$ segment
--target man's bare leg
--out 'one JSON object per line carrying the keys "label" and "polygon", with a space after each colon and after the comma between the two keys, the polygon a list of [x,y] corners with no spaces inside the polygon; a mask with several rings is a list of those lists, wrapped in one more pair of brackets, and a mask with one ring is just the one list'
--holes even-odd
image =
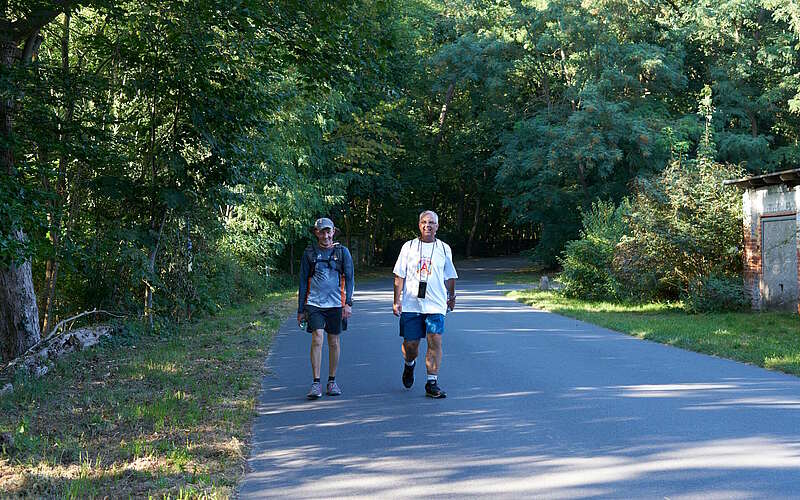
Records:
{"label": "man's bare leg", "polygon": [[438,386],[438,373],[442,359],[442,334],[427,333],[426,367],[428,375],[428,379],[426,385],[426,395],[435,398],[442,398],[446,397],[446,393]]}
{"label": "man's bare leg", "polygon": [[312,340],[310,350],[310,358],[313,378],[314,382],[307,396],[310,399],[316,399],[321,397],[320,371],[321,367],[321,356],[323,340],[323,329],[319,329],[312,332]]}
{"label": "man's bare leg", "polygon": [[403,358],[408,362],[413,362],[418,356],[419,346],[420,340],[412,341],[408,341],[404,340],[401,347]]}
{"label": "man's bare leg", "polygon": [[315,380],[320,378],[321,360],[323,341],[323,336],[324,330],[320,329],[312,332],[312,339],[310,351],[310,357],[313,377]]}
{"label": "man's bare leg", "polygon": [[404,340],[401,348],[405,364],[402,380],[404,387],[409,388],[413,387],[414,377],[414,370],[419,349],[419,340],[413,341],[408,341]]}
{"label": "man's bare leg", "polygon": [[427,340],[426,363],[427,373],[430,375],[438,375],[439,368],[441,364],[442,356],[442,334],[437,334],[427,333]]}
{"label": "man's bare leg", "polygon": [[335,377],[337,371],[341,348],[339,335],[329,334],[327,336],[328,341],[329,355],[329,377]]}

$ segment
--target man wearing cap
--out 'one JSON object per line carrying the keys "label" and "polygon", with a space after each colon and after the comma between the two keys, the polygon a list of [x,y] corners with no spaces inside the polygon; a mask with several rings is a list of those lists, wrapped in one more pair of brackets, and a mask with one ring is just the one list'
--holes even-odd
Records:
{"label": "man wearing cap", "polygon": [[317,243],[308,247],[303,254],[301,261],[297,316],[298,325],[302,327],[305,320],[306,329],[312,336],[310,353],[313,381],[307,395],[308,399],[319,399],[322,395],[320,376],[323,338],[323,334],[327,333],[329,356],[329,374],[326,390],[327,396],[338,396],[342,392],[335,379],[340,353],[340,333],[346,326],[346,320],[350,317],[354,287],[353,264],[351,254],[347,248],[333,241],[336,229],[332,221],[324,217],[316,220],[313,230]]}
{"label": "man wearing cap", "polygon": [[419,349],[420,339],[426,338],[427,349],[425,359],[427,372],[426,397],[443,398],[447,395],[438,385],[438,374],[442,359],[442,339],[444,331],[446,312],[455,308],[455,281],[458,277],[452,259],[450,246],[436,238],[438,227],[438,214],[427,209],[419,215],[420,237],[406,242],[403,246],[394,268],[394,292],[393,313],[400,318],[400,334],[403,338],[402,352],[405,363],[402,378],[403,385],[410,389],[414,382],[414,370]]}

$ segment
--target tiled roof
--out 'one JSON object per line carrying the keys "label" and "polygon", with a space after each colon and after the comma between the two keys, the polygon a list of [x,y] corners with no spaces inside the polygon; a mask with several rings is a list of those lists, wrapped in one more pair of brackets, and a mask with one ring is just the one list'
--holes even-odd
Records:
{"label": "tiled roof", "polygon": [[773,185],[784,184],[790,187],[800,185],[800,168],[798,168],[761,175],[738,179],[727,180],[722,183],[725,185],[730,185],[749,189]]}

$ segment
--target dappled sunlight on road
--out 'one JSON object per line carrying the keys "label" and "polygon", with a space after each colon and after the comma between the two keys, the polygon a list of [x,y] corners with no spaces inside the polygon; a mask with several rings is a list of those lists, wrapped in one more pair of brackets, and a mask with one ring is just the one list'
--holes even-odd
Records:
{"label": "dappled sunlight on road", "polygon": [[800,410],[800,398],[791,399],[787,399],[771,397],[755,398],[736,398],[717,402],[713,404],[703,404],[691,406],[684,408],[690,410],[724,410],[736,408],[764,408]]}
{"label": "dappled sunlight on road", "polygon": [[[800,482],[800,441],[773,433],[721,439],[703,439],[649,435],[646,430],[659,424],[632,414],[598,416],[592,406],[582,406],[598,397],[635,401],[641,398],[680,400],[680,408],[691,409],[691,401],[700,398],[705,406],[748,404],[797,404],[793,399],[775,397],[776,384],[754,380],[731,380],[722,382],[698,382],[605,386],[576,386],[562,394],[549,394],[542,390],[497,392],[475,387],[447,399],[448,407],[407,393],[393,394],[390,401],[381,393],[360,394],[344,399],[324,399],[310,404],[293,397],[259,407],[259,412],[266,415],[295,414],[290,425],[276,425],[270,440],[259,444],[266,451],[250,458],[257,468],[250,478],[272,496],[299,498],[428,498],[440,496],[451,498],[517,498],[524,497],[571,498],[588,496],[625,497],[629,487],[640,496],[650,483],[658,485],[657,492],[675,491],[674,498],[751,498],[764,492],[750,487],[745,475],[750,471],[795,470]],[[586,435],[565,436],[552,433],[551,419],[563,414],[573,415],[585,425],[610,425],[623,430],[635,424],[630,439],[592,444]],[[686,490],[681,483],[687,475],[700,480],[725,481],[726,488],[715,488],[715,496]],[[548,402],[542,411],[524,418],[513,410],[529,397]],[[715,398],[749,391],[774,391],[771,397],[748,396],[714,402]],[[572,407],[557,403],[574,399]],[[583,430],[590,436],[591,426]]]}
{"label": "dappled sunlight on road", "polygon": [[[368,490],[371,497],[426,498],[451,495],[456,491],[459,497],[518,497],[528,495],[543,495],[549,498],[564,498],[589,495],[617,496],[626,483],[633,481],[656,481],[662,484],[672,481],[670,473],[689,470],[698,475],[712,476],[739,471],[772,468],[800,470],[800,444],[784,442],[765,436],[741,439],[719,440],[661,445],[661,449],[642,454],[640,450],[621,449],[609,454],[564,456],[542,451],[527,454],[521,449],[499,457],[489,452],[484,455],[477,450],[452,450],[445,446],[435,447],[386,449],[383,456],[337,456],[333,448],[321,446],[307,446],[267,453],[260,458],[272,462],[265,475],[273,476],[282,469],[314,466],[333,453],[337,471],[329,470],[323,475],[315,474],[297,485],[269,490],[270,495],[297,498],[360,498],[350,492]],[[741,484],[717,492],[720,498],[750,498],[761,495]],[[428,460],[427,453],[436,452],[436,460]],[[682,491],[676,483],[674,491]]]}
{"label": "dappled sunlight on road", "polygon": [[723,410],[749,408],[800,410],[800,397],[784,396],[775,393],[781,389],[781,385],[774,382],[737,381],[728,383],[701,383],[655,384],[601,387],[574,387],[574,396],[589,395],[600,397],[674,399],[693,400],[702,398],[702,402],[695,404],[686,404],[680,409],[689,410]]}
{"label": "dappled sunlight on road", "polygon": [[457,396],[458,399],[474,399],[478,398],[483,399],[492,399],[511,398],[541,394],[537,391],[526,391],[524,392],[496,393],[497,394],[470,395]]}
{"label": "dappled sunlight on road", "polygon": [[265,393],[259,405],[245,498],[281,497],[286,498],[618,498],[723,499],[788,497],[787,492],[800,491],[800,433],[796,424],[800,402],[800,385],[795,378],[642,340],[571,319],[536,310],[505,297],[503,288],[493,285],[490,267],[470,262],[480,277],[466,270],[457,287],[457,309],[447,316],[440,384],[449,392],[444,401],[424,397],[425,366],[418,362],[415,386],[405,391],[399,381],[402,370],[398,321],[391,313],[392,289],[384,284],[357,292],[351,328],[343,339],[343,358],[337,378],[345,393],[339,397],[306,402],[308,339],[294,327],[278,336],[284,347],[271,355],[275,373],[265,380]]}
{"label": "dappled sunlight on road", "polygon": [[622,397],[684,397],[696,394],[700,391],[719,391],[724,390],[739,389],[739,387],[729,384],[713,384],[692,383],[688,384],[678,384],[644,385],[611,387],[610,390],[619,390]]}

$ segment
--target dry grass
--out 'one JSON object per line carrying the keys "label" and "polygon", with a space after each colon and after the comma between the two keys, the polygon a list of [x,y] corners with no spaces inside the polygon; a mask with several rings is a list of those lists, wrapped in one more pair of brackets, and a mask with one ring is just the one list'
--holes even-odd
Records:
{"label": "dry grass", "polygon": [[50,374],[39,380],[17,380],[14,394],[0,398],[0,433],[8,433],[14,438],[14,446],[0,451],[0,496],[15,498],[225,498],[231,495],[244,470],[249,435],[266,354],[274,333],[295,305],[291,293],[273,294],[260,303],[234,309],[214,317],[154,334],[142,334],[130,330],[98,348],[68,357]]}

